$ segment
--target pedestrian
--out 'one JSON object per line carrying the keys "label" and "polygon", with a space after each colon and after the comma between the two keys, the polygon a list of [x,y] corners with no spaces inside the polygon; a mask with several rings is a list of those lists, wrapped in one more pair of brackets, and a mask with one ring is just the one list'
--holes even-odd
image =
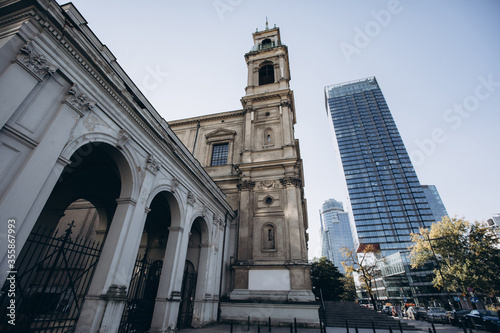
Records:
{"label": "pedestrian", "polygon": [[401,306],[399,305],[396,306],[397,315],[401,320],[402,316]]}
{"label": "pedestrian", "polygon": [[408,318],[412,320],[416,319],[415,318],[414,310],[413,306],[410,306],[407,311]]}

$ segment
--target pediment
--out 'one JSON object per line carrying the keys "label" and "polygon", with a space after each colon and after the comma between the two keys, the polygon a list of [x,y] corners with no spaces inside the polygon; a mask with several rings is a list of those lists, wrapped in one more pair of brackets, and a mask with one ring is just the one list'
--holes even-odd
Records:
{"label": "pediment", "polygon": [[233,137],[236,135],[236,131],[229,130],[225,129],[218,129],[214,131],[205,135],[207,139],[212,139],[222,137],[226,137],[228,136]]}

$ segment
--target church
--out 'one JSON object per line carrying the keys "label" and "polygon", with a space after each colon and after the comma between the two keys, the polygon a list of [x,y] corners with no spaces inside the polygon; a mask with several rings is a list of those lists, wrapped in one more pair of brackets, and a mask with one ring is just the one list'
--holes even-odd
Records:
{"label": "church", "polygon": [[253,34],[253,49],[245,55],[248,71],[246,93],[241,99],[242,109],[169,122],[164,120],[119,65],[111,51],[95,36],[80,13],[71,3],[61,6],[52,0],[16,0],[0,4],[0,217],[5,229],[0,234],[1,330],[100,332],[173,332],[189,327],[201,327],[220,321],[266,321],[270,316],[274,326],[288,323],[294,318],[304,326],[319,326],[318,305],[311,290],[310,267],[307,258],[307,215],[302,164],[298,140],[294,136],[295,112],[287,48],[281,41],[279,28],[266,28]]}

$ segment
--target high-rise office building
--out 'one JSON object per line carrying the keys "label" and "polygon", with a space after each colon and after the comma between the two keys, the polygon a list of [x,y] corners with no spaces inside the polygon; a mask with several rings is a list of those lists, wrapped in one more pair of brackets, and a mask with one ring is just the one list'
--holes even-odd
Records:
{"label": "high-rise office building", "polygon": [[434,221],[441,221],[443,217],[448,216],[447,211],[443,203],[437,190],[436,186],[432,185],[422,185],[423,190],[428,202],[434,217]]}
{"label": "high-rise office building", "polygon": [[321,227],[322,256],[325,256],[336,265],[341,273],[345,274],[345,271],[341,263],[343,261],[342,250],[344,247],[354,251],[354,245],[348,213],[344,211],[342,202],[337,201],[333,199],[329,199],[324,202],[320,211]]}
{"label": "high-rise office building", "polygon": [[387,104],[375,77],[325,87],[327,111],[332,118],[356,228],[355,247],[360,244],[379,243],[383,257],[399,251],[406,251],[411,244],[410,234],[418,232],[420,227],[429,227],[434,221],[434,217]]}

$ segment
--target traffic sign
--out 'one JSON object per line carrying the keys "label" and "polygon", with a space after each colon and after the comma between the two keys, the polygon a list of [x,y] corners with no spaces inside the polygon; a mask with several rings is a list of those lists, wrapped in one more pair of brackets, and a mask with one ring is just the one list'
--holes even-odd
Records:
{"label": "traffic sign", "polygon": [[479,301],[478,297],[471,297],[470,299],[472,303],[479,303]]}

